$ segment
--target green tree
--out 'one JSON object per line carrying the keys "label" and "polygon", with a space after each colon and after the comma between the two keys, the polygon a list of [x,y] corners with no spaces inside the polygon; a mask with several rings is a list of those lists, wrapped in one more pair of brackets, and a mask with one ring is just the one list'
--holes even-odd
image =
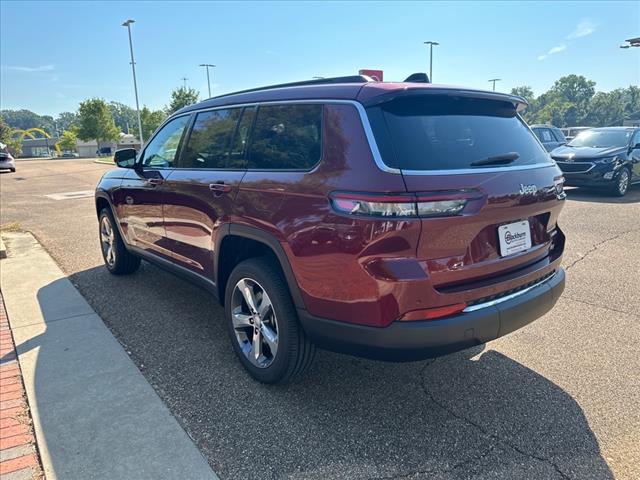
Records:
{"label": "green tree", "polygon": [[72,127],[77,124],[77,115],[72,112],[61,112],[55,120],[56,124],[58,130],[63,132],[70,129]]}
{"label": "green tree", "polygon": [[600,126],[611,126],[622,125],[625,117],[625,104],[623,100],[623,89],[618,89],[611,92],[597,92],[590,101],[586,121],[589,125]]}
{"label": "green tree", "polygon": [[[140,111],[141,115],[141,119],[143,134],[143,139],[148,140],[156,129],[159,127],[166,117],[165,113],[161,110],[153,111],[148,108],[149,107],[144,106]],[[138,135],[138,128],[134,129],[136,135]]]}
{"label": "green tree", "polygon": [[19,141],[13,138],[13,129],[4,121],[3,116],[0,115],[0,143],[3,143],[7,145],[11,153],[15,156],[20,156],[22,152],[21,145]]}
{"label": "green tree", "polygon": [[84,141],[95,139],[98,141],[109,141],[118,139],[119,131],[114,122],[113,116],[104,100],[96,98],[92,98],[80,103],[78,114],[78,129],[77,136]]}
{"label": "green tree", "polygon": [[169,105],[166,109],[167,116],[186,106],[194,104],[198,102],[199,92],[195,89],[183,86],[175,89],[171,92],[171,101]]}
{"label": "green tree", "polygon": [[137,115],[135,109],[121,103],[112,101],[113,102],[109,102],[108,107],[114,119],[114,122],[121,132],[128,132],[126,133],[137,131],[136,127],[137,125]]}
{"label": "green tree", "polygon": [[42,116],[25,109],[19,110],[2,110],[0,113],[7,125],[13,129],[17,129],[26,130],[32,128],[40,128],[52,135],[54,135],[53,118],[49,116]]}
{"label": "green tree", "polygon": [[63,151],[75,151],[77,144],[77,139],[78,139],[76,131],[72,127],[72,129],[64,131],[61,136],[59,141],[57,144],[59,148]]}

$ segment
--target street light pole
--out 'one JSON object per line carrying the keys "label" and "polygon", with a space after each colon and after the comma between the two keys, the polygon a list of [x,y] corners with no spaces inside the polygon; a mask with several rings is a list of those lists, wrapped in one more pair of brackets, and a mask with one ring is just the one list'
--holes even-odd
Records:
{"label": "street light pole", "polygon": [[436,46],[440,44],[438,42],[430,41],[426,41],[422,43],[429,45],[430,49],[429,62],[429,82],[433,83],[432,71],[433,59],[433,46],[435,45]]}
{"label": "street light pole", "polygon": [[493,79],[489,79],[488,81],[493,83],[493,91],[495,91],[496,87],[496,82],[502,80],[499,78],[495,78]]}
{"label": "street light pole", "polygon": [[211,88],[209,71],[209,67],[213,68],[216,66],[212,64],[201,64],[198,66],[203,67],[207,68],[206,69],[208,86],[208,90],[209,98],[211,98]]}
{"label": "street light pole", "polygon": [[139,131],[139,136],[141,147],[144,143],[139,104],[138,95],[136,75],[134,58],[130,25],[136,21],[129,19],[121,25],[127,27],[130,47],[131,62],[133,75],[135,96],[136,104],[137,116]]}

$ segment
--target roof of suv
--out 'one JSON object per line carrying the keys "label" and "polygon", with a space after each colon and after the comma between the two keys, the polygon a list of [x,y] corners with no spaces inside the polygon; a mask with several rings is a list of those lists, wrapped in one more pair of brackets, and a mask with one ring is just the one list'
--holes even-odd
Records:
{"label": "roof of suv", "polygon": [[264,102],[306,100],[344,100],[359,101],[366,106],[381,103],[403,95],[432,93],[433,94],[463,96],[511,102],[520,110],[528,104],[525,100],[518,96],[488,91],[441,85],[436,85],[428,83],[390,82],[355,82],[353,83],[334,83],[268,87],[214,97],[196,104],[185,107],[176,113],[185,113],[191,111],[216,107]]}

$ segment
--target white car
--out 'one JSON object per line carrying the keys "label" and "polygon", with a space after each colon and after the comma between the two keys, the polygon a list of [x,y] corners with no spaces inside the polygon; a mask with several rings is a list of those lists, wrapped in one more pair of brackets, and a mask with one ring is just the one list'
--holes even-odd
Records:
{"label": "white car", "polygon": [[13,157],[9,151],[7,145],[3,143],[0,143],[0,170],[8,169],[12,172],[16,171],[15,161]]}

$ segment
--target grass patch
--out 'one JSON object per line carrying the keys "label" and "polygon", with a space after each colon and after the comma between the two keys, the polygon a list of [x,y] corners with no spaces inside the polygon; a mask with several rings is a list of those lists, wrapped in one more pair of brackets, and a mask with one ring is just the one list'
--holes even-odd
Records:
{"label": "grass patch", "polygon": [[22,230],[21,225],[19,222],[8,222],[10,223],[0,224],[0,231],[3,232],[18,232]]}

